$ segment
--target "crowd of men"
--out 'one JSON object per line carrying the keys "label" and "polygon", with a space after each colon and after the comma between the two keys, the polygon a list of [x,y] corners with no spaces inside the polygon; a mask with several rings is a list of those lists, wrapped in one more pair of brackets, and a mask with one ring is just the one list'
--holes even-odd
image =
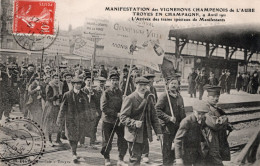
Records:
{"label": "crowd of men", "polygon": [[[152,129],[154,131],[162,147],[163,165],[172,165],[175,159],[177,165],[223,165],[222,161],[230,160],[230,154],[227,139],[227,130],[231,131],[227,118],[223,110],[216,106],[219,99],[220,93],[223,89],[211,80],[210,84],[204,85],[205,80],[203,72],[193,80],[198,83],[203,82],[203,87],[199,84],[200,97],[202,97],[204,89],[207,89],[208,95],[207,102],[202,102],[193,107],[193,111],[190,115],[186,115],[184,107],[184,102],[179,90],[180,84],[178,80],[178,75],[174,75],[167,77],[167,91],[158,97],[156,90],[153,85],[155,75],[151,74],[147,74],[140,76],[136,67],[130,68],[126,66],[122,71],[122,73],[118,72],[116,66],[109,74],[105,71],[104,66],[101,67],[97,87],[93,87],[94,78],[89,70],[79,70],[81,69],[68,70],[66,66],[62,65],[55,69],[48,66],[44,66],[44,71],[36,70],[32,63],[27,66],[23,66],[21,70],[15,65],[7,66],[1,65],[1,73],[0,77],[1,87],[1,115],[8,117],[9,110],[11,110],[13,104],[20,103],[20,108],[26,117],[30,118],[41,125],[47,137],[50,146],[62,146],[62,139],[68,139],[72,153],[72,159],[74,163],[78,163],[77,148],[82,148],[89,147],[97,149],[95,145],[99,143],[96,138],[97,127],[101,120],[102,128],[102,146],[101,153],[105,160],[105,165],[111,165],[110,156],[114,134],[118,135],[117,136],[118,160],[117,165],[127,165],[124,159],[128,149],[130,156],[128,165],[140,165],[140,161],[149,162],[149,142],[153,141]],[[90,137],[90,144],[86,146],[85,137]],[[57,134],[55,142],[53,139],[53,134]],[[106,87],[106,82],[109,82],[110,86]]]}
{"label": "crowd of men", "polygon": [[210,71],[209,76],[206,73],[206,72],[205,68],[194,70],[196,69],[192,68],[192,72],[189,74],[188,79],[189,89],[188,87],[188,92],[190,95],[190,97],[195,97],[196,99],[196,92],[199,91],[199,100],[202,100],[202,98],[204,91],[204,86],[207,84],[214,86],[220,86],[221,88],[221,94],[225,93],[230,94],[231,87],[233,82],[235,81],[235,88],[239,91],[241,90],[248,93],[255,94],[259,93],[260,78],[258,73],[259,72],[255,71],[251,74],[246,72],[242,74],[239,71],[238,73],[235,80],[232,80],[230,75],[230,71],[226,69],[222,70],[222,72],[219,78],[216,78],[214,71]]}

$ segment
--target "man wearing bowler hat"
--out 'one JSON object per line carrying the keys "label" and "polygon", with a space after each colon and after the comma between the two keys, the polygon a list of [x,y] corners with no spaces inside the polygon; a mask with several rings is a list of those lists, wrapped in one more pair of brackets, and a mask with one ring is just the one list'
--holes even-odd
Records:
{"label": "man wearing bowler hat", "polygon": [[83,83],[82,79],[76,78],[72,79],[73,88],[74,89],[69,91],[64,94],[57,120],[57,125],[60,126],[64,124],[65,124],[65,134],[69,142],[72,152],[72,158],[73,162],[77,162],[79,157],[78,157],[76,152],[77,148],[77,145],[79,141],[82,137],[85,137],[85,133],[86,123],[90,120],[88,114],[89,116],[89,109],[88,98],[84,94],[81,89],[81,87]]}
{"label": "man wearing bowler hat", "polygon": [[[178,129],[181,121],[186,117],[184,108],[184,104],[183,99],[179,92],[178,93],[179,83],[176,76],[172,76],[168,81],[168,87],[169,100],[166,93],[165,91],[159,98],[157,103],[155,107],[159,118],[161,123],[163,134],[164,134],[163,139],[163,165],[172,165],[174,160],[174,151],[171,149],[172,145],[174,139]],[[172,107],[172,112],[169,105],[169,101],[170,100],[170,103]],[[173,111],[173,116],[172,114]]]}
{"label": "man wearing bowler hat", "polygon": [[201,147],[201,143],[205,142],[204,138],[202,134],[201,129],[203,126],[205,122],[205,115],[208,111],[208,108],[204,102],[201,101],[194,106],[193,107],[193,113],[185,118],[181,121],[180,126],[176,134],[174,141],[175,151],[176,165],[187,165],[191,166],[192,165],[197,166],[202,165],[204,157],[202,151]]}
{"label": "man wearing bowler hat", "polygon": [[125,139],[124,138],[124,128],[122,125],[118,125],[119,123],[120,109],[121,111],[123,93],[119,88],[119,78],[118,73],[114,72],[112,72],[109,77],[109,78],[111,82],[111,86],[107,89],[104,92],[101,97],[100,106],[102,113],[102,147],[101,154],[104,156],[105,160],[105,165],[111,165],[110,158],[110,152],[112,148],[112,144],[114,133],[118,134],[117,135],[117,143],[119,154],[119,158],[117,164],[118,166],[127,164],[124,161],[124,157],[127,151],[127,143]]}
{"label": "man wearing bowler hat", "polygon": [[129,165],[140,165],[141,157],[143,152],[143,148],[148,144],[148,140],[153,142],[152,135],[152,127],[157,135],[158,139],[162,140],[162,133],[161,128],[154,106],[154,96],[147,90],[147,86],[150,81],[143,77],[137,77],[136,80],[136,90],[130,95],[126,97],[124,101],[122,106],[120,118],[120,122],[125,126],[125,133],[124,137],[127,141],[130,155],[130,161]]}
{"label": "man wearing bowler hat", "polygon": [[232,131],[232,127],[228,124],[228,119],[225,113],[221,108],[217,107],[217,102],[218,104],[221,88],[220,86],[205,86],[205,90],[206,88],[208,93],[207,102],[208,112],[206,115],[206,120],[205,122],[206,126],[203,131],[203,132],[207,133],[205,139],[207,139],[209,150],[205,161],[207,165],[223,165],[222,161],[228,161],[230,160],[230,156],[229,145],[227,140],[228,134],[227,136],[227,131],[231,132]]}

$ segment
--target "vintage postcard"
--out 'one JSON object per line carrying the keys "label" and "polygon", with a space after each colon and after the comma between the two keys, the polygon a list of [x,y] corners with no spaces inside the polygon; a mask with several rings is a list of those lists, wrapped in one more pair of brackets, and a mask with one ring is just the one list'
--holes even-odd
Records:
{"label": "vintage postcard", "polygon": [[112,165],[122,166],[127,165],[200,165],[211,166],[217,165],[232,166],[245,165],[260,166],[260,160],[260,41],[260,0],[221,0],[217,1],[209,0],[139,0],[1,0],[0,14],[0,165],[17,166],[40,166],[103,165],[107,166]]}

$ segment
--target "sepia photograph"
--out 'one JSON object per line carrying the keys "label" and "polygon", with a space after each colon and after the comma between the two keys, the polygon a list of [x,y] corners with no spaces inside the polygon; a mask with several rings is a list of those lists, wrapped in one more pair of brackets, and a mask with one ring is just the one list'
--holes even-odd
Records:
{"label": "sepia photograph", "polygon": [[260,166],[260,9],[260,0],[182,0],[65,0],[0,0],[0,162],[0,166],[72,166],[76,165],[97,166]]}

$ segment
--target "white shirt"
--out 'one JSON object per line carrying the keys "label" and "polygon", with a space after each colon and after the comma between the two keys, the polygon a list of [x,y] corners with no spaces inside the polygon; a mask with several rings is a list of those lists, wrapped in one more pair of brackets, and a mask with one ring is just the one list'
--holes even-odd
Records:
{"label": "white shirt", "polygon": [[74,88],[73,91],[77,94],[81,91]]}
{"label": "white shirt", "polygon": [[72,83],[67,83],[69,90],[69,91],[73,89]]}

